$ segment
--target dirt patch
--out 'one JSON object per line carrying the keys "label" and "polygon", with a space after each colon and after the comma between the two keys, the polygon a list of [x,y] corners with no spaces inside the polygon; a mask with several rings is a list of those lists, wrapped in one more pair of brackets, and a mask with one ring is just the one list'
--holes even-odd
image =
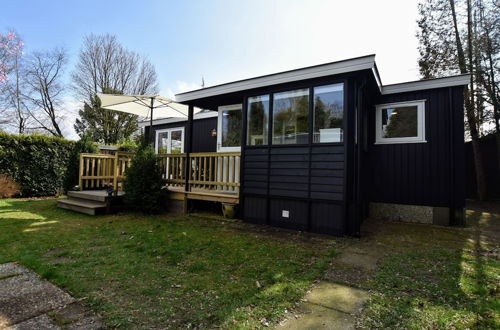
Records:
{"label": "dirt patch", "polygon": [[90,242],[101,242],[105,240],[106,239],[98,237],[95,237],[91,238],[87,241]]}
{"label": "dirt patch", "polygon": [[46,257],[51,257],[63,254],[63,253],[67,252],[67,250],[60,248],[56,248],[48,250],[44,253],[45,258]]}
{"label": "dirt patch", "polygon": [[97,246],[93,246],[86,248],[86,250],[91,251],[95,251],[110,247],[110,245],[95,245]]}
{"label": "dirt patch", "polygon": [[54,258],[49,260],[48,263],[51,264],[55,265],[60,264],[67,264],[72,262],[76,260],[75,259],[68,257],[57,257],[59,258]]}

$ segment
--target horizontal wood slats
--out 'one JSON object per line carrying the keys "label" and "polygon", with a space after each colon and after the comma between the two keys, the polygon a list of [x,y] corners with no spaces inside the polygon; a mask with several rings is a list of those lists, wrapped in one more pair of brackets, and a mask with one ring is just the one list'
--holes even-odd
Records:
{"label": "horizontal wood slats", "polygon": [[319,145],[302,147],[298,146],[249,148],[245,150],[244,165],[244,192],[249,194],[264,195],[274,197],[287,197],[321,199],[335,201],[343,201],[344,175],[344,146],[323,146]]}

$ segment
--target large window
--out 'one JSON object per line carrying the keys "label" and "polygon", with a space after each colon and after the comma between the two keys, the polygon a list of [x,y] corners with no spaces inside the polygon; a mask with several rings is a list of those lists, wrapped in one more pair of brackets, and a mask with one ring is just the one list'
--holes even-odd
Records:
{"label": "large window", "polygon": [[248,98],[248,123],[247,127],[248,133],[247,145],[268,145],[268,139],[269,105],[269,95],[260,96],[252,97]]}
{"label": "large window", "polygon": [[300,89],[298,90],[290,91],[274,94],[273,107],[273,121],[272,144],[308,144],[308,138],[309,96],[309,89]]}
{"label": "large window", "polygon": [[344,97],[343,84],[337,84],[315,87],[314,90],[314,104],[313,141],[314,143],[337,142],[343,142],[343,124],[344,102]]}
{"label": "large window", "polygon": [[157,153],[182,153],[184,149],[184,127],[178,127],[176,128],[164,129],[156,131],[156,145],[155,143]]}
{"label": "large window", "polygon": [[399,143],[414,143],[425,142],[425,101],[415,101],[411,102],[397,103],[378,105],[376,108],[376,144]]}

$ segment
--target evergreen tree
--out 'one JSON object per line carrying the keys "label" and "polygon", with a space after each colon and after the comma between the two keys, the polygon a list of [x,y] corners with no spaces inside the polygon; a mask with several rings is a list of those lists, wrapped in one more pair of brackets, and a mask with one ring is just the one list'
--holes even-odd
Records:
{"label": "evergreen tree", "polygon": [[[101,108],[100,101],[97,96],[93,96],[90,103],[85,102],[82,110],[79,110],[79,118],[77,118],[74,126],[77,133],[80,137],[88,136],[94,141],[106,144],[116,144],[129,138],[137,130],[137,116],[135,115],[113,111]],[[116,92],[111,94],[122,94]],[[112,91],[106,90],[105,92],[110,92]]]}

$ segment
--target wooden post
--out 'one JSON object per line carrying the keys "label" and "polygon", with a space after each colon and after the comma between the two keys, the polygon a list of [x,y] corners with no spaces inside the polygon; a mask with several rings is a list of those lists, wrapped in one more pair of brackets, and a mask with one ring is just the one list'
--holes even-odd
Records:
{"label": "wooden post", "polygon": [[185,145],[186,151],[185,150],[186,155],[185,174],[185,193],[186,191],[184,202],[184,213],[188,214],[188,207],[187,194],[190,190],[189,182],[190,180],[191,167],[190,154],[192,151],[192,136],[193,128],[194,106],[189,104],[188,109],[188,122],[186,128],[187,132],[186,137],[186,141]]}
{"label": "wooden post", "polygon": [[115,192],[115,196],[117,194],[118,186],[118,153],[115,153],[114,164],[113,184],[113,188]]}
{"label": "wooden post", "polygon": [[83,179],[82,179],[84,167],[83,155],[81,154],[80,154],[79,171],[79,187],[81,192],[83,189]]}

